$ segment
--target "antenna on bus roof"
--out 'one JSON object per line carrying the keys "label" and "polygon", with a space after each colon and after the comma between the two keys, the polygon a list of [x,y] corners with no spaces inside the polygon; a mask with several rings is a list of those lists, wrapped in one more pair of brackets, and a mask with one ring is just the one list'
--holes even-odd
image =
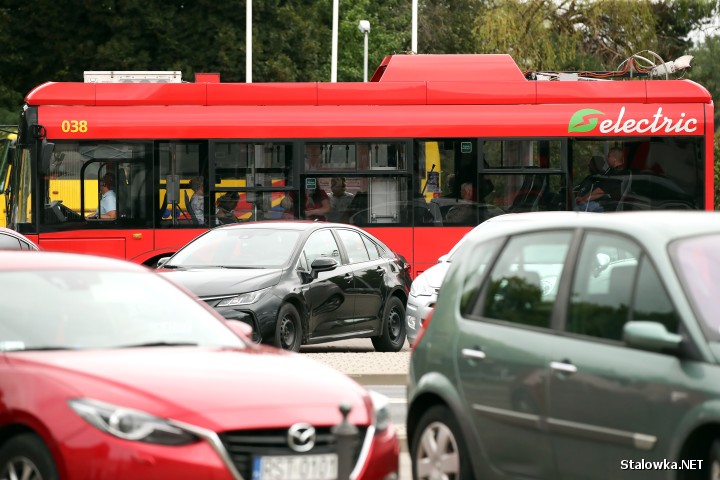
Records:
{"label": "antenna on bus roof", "polygon": [[84,83],[181,83],[181,71],[84,71]]}

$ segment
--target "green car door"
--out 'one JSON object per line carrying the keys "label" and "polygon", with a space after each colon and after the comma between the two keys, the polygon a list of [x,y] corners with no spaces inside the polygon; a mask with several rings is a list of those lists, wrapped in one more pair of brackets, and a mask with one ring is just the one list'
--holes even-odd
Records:
{"label": "green car door", "polygon": [[546,413],[545,397],[548,384],[548,363],[553,353],[551,349],[554,334],[551,328],[555,299],[566,256],[573,238],[571,230],[518,235],[509,239],[491,267],[489,274],[475,294],[472,287],[480,281],[473,278],[478,270],[473,261],[469,261],[459,308],[456,360],[461,393],[471,416],[474,432],[490,466],[508,475],[536,478],[556,478],[556,472],[551,443],[544,428]]}

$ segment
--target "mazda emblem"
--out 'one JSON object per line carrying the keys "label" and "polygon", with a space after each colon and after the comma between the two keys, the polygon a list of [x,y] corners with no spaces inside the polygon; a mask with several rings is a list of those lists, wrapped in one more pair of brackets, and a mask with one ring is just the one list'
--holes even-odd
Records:
{"label": "mazda emblem", "polygon": [[306,423],[298,423],[289,428],[287,438],[289,447],[296,452],[306,452],[310,450],[315,446],[316,434],[315,428],[311,425]]}

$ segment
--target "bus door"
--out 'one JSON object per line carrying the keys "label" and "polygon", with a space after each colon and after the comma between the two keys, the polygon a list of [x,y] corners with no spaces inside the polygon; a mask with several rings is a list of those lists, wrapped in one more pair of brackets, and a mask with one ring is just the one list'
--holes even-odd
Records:
{"label": "bus door", "polygon": [[14,148],[17,135],[12,133],[6,135],[5,130],[0,130],[1,137],[0,138],[0,227],[6,226],[7,212],[8,207],[5,193],[9,182],[11,160],[14,153]]}
{"label": "bus door", "polygon": [[211,208],[214,215],[215,210],[208,196],[208,142],[188,141],[158,141],[156,145],[156,169],[157,175],[154,181],[155,188],[153,193],[155,234],[155,250],[164,256],[169,256],[208,228]]}
{"label": "bus door", "polygon": [[45,185],[45,208],[40,220],[39,244],[43,249],[110,256],[130,260],[142,258],[154,250],[154,238],[152,226],[152,166],[147,145],[137,144],[83,143],[65,143],[57,142],[50,165],[49,175],[43,178]]}

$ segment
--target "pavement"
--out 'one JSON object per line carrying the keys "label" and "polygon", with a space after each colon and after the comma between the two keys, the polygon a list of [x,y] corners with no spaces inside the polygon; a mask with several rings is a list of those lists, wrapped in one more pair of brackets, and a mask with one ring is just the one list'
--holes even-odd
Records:
{"label": "pavement", "polygon": [[406,385],[409,367],[410,351],[407,342],[401,351],[394,353],[375,352],[370,339],[356,339],[302,347],[301,352],[309,357],[326,364],[355,379],[363,385]]}

